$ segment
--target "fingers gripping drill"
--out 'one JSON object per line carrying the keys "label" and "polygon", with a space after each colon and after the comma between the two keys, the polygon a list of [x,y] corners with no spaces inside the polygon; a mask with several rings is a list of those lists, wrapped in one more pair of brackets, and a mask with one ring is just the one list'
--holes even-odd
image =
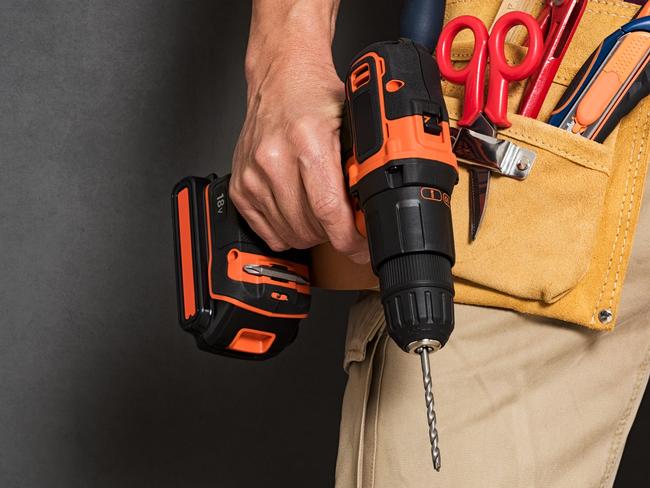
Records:
{"label": "fingers gripping drill", "polygon": [[454,291],[451,269],[455,258],[450,202],[452,191],[458,179],[457,162],[453,153],[447,113],[441,89],[440,78],[436,62],[424,47],[406,39],[393,42],[382,42],[371,45],[353,61],[346,82],[346,114],[343,133],[343,162],[350,194],[357,206],[357,227],[368,239],[373,270],[379,278],[381,295],[389,334],[404,351],[421,355],[434,468],[441,469],[428,354],[445,345],[454,327],[453,301]]}

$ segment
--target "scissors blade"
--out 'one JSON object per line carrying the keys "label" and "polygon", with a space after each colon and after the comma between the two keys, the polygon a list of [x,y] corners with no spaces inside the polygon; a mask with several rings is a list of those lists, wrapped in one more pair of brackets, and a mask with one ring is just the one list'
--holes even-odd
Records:
{"label": "scissors blade", "polygon": [[482,111],[476,121],[468,128],[473,131],[496,139],[498,135],[498,131],[494,125]]}
{"label": "scissors blade", "polygon": [[451,134],[454,153],[461,164],[484,168],[496,174],[519,180],[524,180],[529,176],[536,159],[536,152],[519,146],[513,142],[503,139],[499,139],[468,129],[451,127]]}
{"label": "scissors blade", "polygon": [[[477,167],[469,167],[470,177],[470,238],[472,242],[476,239],[485,210],[489,190],[490,170],[485,168]],[[496,138],[498,131],[483,112],[470,128],[470,130],[489,137]]]}
{"label": "scissors blade", "polygon": [[[470,205],[470,237],[472,242],[476,239],[485,211],[489,188],[490,174],[490,170],[483,168],[472,167],[470,171],[470,196],[471,200]],[[471,130],[496,138],[497,134],[497,130],[487,117],[483,113],[472,126]]]}
{"label": "scissors blade", "polygon": [[475,240],[482,222],[485,211],[486,203],[488,195],[490,178],[490,171],[483,168],[469,167],[470,179],[470,238],[472,242]]}

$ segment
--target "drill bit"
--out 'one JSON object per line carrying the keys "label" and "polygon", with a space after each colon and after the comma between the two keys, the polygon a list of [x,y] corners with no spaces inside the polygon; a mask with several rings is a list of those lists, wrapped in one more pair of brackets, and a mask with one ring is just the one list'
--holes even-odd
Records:
{"label": "drill bit", "polygon": [[429,428],[429,434],[431,446],[431,451],[434,469],[439,472],[441,468],[441,458],[439,446],[439,441],[436,416],[434,408],[434,399],[433,395],[431,373],[429,359],[429,354],[432,349],[428,347],[421,347],[415,351],[420,355],[423,376],[423,380],[425,391],[425,398],[427,410],[427,417]]}

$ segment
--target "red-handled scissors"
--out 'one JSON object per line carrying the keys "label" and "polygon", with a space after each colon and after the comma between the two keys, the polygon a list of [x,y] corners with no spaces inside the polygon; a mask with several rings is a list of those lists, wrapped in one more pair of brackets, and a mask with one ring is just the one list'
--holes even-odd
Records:
{"label": "red-handled scissors", "polygon": [[[528,13],[516,11],[502,16],[494,26],[490,35],[483,21],[473,16],[457,17],[447,24],[441,35],[437,50],[437,58],[441,74],[449,81],[465,85],[465,101],[463,114],[458,126],[470,127],[483,111],[496,127],[503,128],[510,126],[507,116],[508,86],[510,82],[524,80],[534,72],[541,62],[544,41],[542,31],[536,19]],[[528,53],[520,64],[512,66],[507,62],[504,51],[506,37],[510,29],[519,25],[525,26],[529,34]],[[451,54],[452,44],[457,35],[465,29],[472,30],[475,40],[473,55],[468,65],[459,71],[453,67]],[[490,71],[487,103],[485,103],[485,85],[488,57],[490,62]]]}
{"label": "red-handled scissors", "polygon": [[[452,82],[465,85],[465,94],[463,112],[458,125],[480,134],[496,138],[498,128],[506,128],[511,126],[507,116],[508,93],[509,83],[526,79],[537,69],[542,59],[543,33],[536,19],[528,13],[516,11],[502,16],[493,26],[491,35],[482,20],[472,16],[461,16],[450,21],[442,31],[437,49],[437,59],[440,71],[443,77]],[[470,217],[470,238],[474,240],[483,217],[490,176],[490,171],[484,168],[471,166],[470,171],[471,210]],[[510,65],[507,61],[504,50],[507,36],[510,29],[519,25],[525,26],[528,32],[528,53],[519,65]],[[453,41],[459,33],[467,28],[473,32],[475,43],[472,57],[467,66],[458,70],[453,67],[451,52]],[[490,71],[487,98],[485,102],[485,84],[489,57]]]}

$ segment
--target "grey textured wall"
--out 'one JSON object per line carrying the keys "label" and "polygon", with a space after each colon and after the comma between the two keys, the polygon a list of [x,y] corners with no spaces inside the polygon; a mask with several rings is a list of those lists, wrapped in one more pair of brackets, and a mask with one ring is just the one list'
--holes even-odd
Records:
{"label": "grey textured wall", "polygon": [[[178,487],[332,486],[337,440],[339,405],[345,379],[341,369],[346,313],[356,295],[316,292],[313,317],[303,324],[300,341],[271,363],[249,364],[200,353],[176,325],[169,200],[172,184],[183,175],[226,171],[244,111],[243,57],[248,26],[249,2],[202,0],[1,0],[0,13],[0,487],[135,486]],[[381,37],[394,37],[399,1],[347,0],[343,5],[335,49],[340,68],[364,45]]]}
{"label": "grey textured wall", "polygon": [[[249,2],[200,0],[10,1],[0,1],[0,487],[84,486],[210,486],[231,487],[278,486],[332,487],[341,397],[345,379],[341,367],[346,315],[355,294],[316,293],[313,317],[303,325],[299,342],[271,363],[251,364],[202,354],[176,324],[169,196],[172,185],[183,175],[226,171],[245,109],[243,62],[249,19]],[[340,28],[358,39],[336,42],[340,59],[348,59],[373,37],[356,29],[360,6],[349,1]]]}

